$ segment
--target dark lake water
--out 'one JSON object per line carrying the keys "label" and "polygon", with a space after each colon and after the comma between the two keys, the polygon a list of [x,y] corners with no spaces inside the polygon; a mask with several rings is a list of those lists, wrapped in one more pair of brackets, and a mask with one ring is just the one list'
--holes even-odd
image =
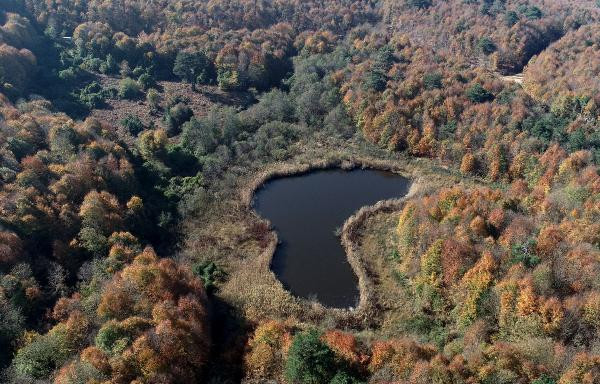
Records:
{"label": "dark lake water", "polygon": [[287,289],[297,296],[308,298],[315,298],[324,305],[339,308],[356,306],[359,297],[358,280],[349,263],[339,237],[335,235],[336,228],[340,228],[346,219],[363,206],[373,204],[381,200],[403,197],[408,191],[411,182],[402,176],[388,172],[361,169],[349,171],[334,169],[310,172],[302,175],[272,179],[257,191],[254,204],[256,211],[263,217],[270,220],[278,234],[280,242],[276,249],[271,268]]}

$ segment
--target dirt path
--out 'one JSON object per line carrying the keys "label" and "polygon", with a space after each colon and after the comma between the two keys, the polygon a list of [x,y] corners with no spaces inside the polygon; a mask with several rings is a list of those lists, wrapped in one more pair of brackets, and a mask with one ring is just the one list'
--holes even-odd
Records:
{"label": "dirt path", "polygon": [[519,73],[517,74],[505,76],[499,75],[502,80],[509,82],[513,82],[518,84],[522,84],[524,79],[524,77],[523,73]]}

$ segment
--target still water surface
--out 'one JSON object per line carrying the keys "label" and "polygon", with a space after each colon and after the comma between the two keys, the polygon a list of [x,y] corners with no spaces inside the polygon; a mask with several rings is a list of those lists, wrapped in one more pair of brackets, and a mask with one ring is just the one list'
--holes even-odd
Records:
{"label": "still water surface", "polygon": [[348,262],[339,238],[335,233],[337,228],[341,228],[345,220],[362,206],[371,205],[381,200],[403,197],[408,191],[411,182],[402,176],[388,172],[361,169],[349,171],[335,169],[316,171],[301,175],[272,179],[257,191],[254,204],[256,211],[263,217],[270,220],[278,234],[280,242],[273,257],[271,268],[287,289],[297,296],[316,299],[326,306],[339,308],[354,307],[357,303],[359,294],[357,278]]}

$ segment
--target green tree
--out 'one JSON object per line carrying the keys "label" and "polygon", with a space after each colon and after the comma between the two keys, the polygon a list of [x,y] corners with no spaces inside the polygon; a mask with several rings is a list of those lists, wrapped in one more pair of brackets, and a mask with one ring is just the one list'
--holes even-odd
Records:
{"label": "green tree", "polygon": [[329,384],[361,384],[362,382],[354,377],[348,373],[343,371],[339,371],[333,378],[330,382]]}
{"label": "green tree", "polygon": [[379,68],[372,68],[366,75],[364,79],[363,86],[365,90],[372,90],[377,92],[381,92],[385,90],[387,83],[387,77],[385,73]]}
{"label": "green tree", "polygon": [[224,277],[224,271],[218,266],[213,262],[204,262],[202,263],[196,263],[192,265],[192,272],[198,277],[202,279],[205,288],[208,292],[212,292],[216,287],[217,282]]}
{"label": "green tree", "polygon": [[541,260],[539,256],[535,252],[536,242],[534,238],[531,238],[524,242],[512,244],[511,249],[511,257],[513,263],[521,263],[528,268],[532,268],[539,264]]}
{"label": "green tree", "polygon": [[533,117],[525,120],[523,123],[524,128],[530,131],[535,136],[547,141],[555,140],[561,143],[565,141],[566,137],[565,129],[568,124],[569,120],[565,118],[560,118],[550,113],[537,117]]}
{"label": "green tree", "polygon": [[184,81],[191,83],[192,90],[195,90],[195,83],[207,83],[213,78],[212,64],[207,56],[202,51],[182,51],[177,54],[173,69],[173,73]]}
{"label": "green tree", "polygon": [[313,329],[296,334],[290,347],[285,367],[285,376],[288,382],[296,384],[319,384],[328,383],[333,378],[336,371],[334,356],[333,352],[320,338],[320,333]]}
{"label": "green tree", "polygon": [[85,249],[90,252],[96,255],[103,255],[108,249],[108,239],[101,231],[96,228],[90,227],[82,227],[78,235],[81,245]]}
{"label": "green tree", "polygon": [[518,14],[514,11],[510,11],[506,13],[504,19],[505,24],[509,27],[511,27],[516,24],[519,20],[519,18]]}
{"label": "green tree", "polygon": [[494,99],[494,95],[483,87],[480,83],[476,83],[467,90],[466,94],[470,101],[477,103],[481,103],[493,100]]}
{"label": "green tree", "polygon": [[180,141],[182,148],[188,152],[198,157],[206,155],[214,150],[218,144],[217,131],[216,127],[209,125],[204,119],[201,121],[193,118],[182,125],[182,132]]}
{"label": "green tree", "polygon": [[479,50],[483,52],[484,54],[488,55],[492,53],[496,50],[496,46],[495,44],[490,38],[486,37],[482,37],[478,42],[477,46]]}
{"label": "green tree", "polygon": [[44,335],[38,336],[30,343],[19,349],[13,361],[15,373],[21,378],[26,378],[43,379],[48,378],[55,369],[60,367],[68,358],[72,352],[65,333],[62,329],[58,331],[52,331]]}
{"label": "green tree", "polygon": [[116,321],[112,320],[103,325],[100,329],[95,339],[95,344],[97,347],[110,354],[116,354],[121,353],[123,349],[128,346],[129,342],[131,341],[129,335]]}
{"label": "green tree", "polygon": [[533,20],[540,19],[543,15],[541,10],[537,7],[536,6],[532,6],[530,7],[529,7],[523,12],[524,16],[531,20]]}
{"label": "green tree", "polygon": [[434,72],[432,73],[428,73],[424,75],[423,80],[423,85],[425,89],[430,90],[434,89],[438,89],[442,87],[442,82],[443,76],[438,72]]}
{"label": "green tree", "polygon": [[265,93],[260,96],[258,102],[243,112],[243,121],[254,129],[255,129],[270,121],[281,121],[288,122],[292,120],[294,116],[294,105],[290,98],[289,94],[278,89],[274,89]]}
{"label": "green tree", "polygon": [[432,4],[431,0],[407,0],[407,4],[411,7],[420,9],[424,9],[430,7]]}
{"label": "green tree", "polygon": [[570,134],[568,140],[568,145],[570,150],[573,151],[581,150],[585,148],[587,144],[585,133],[583,129],[579,128]]}
{"label": "green tree", "polygon": [[277,160],[283,160],[289,156],[289,150],[291,145],[298,137],[298,128],[292,124],[274,121],[274,122],[267,123],[260,127],[255,136],[256,144],[256,150],[259,156],[266,158],[273,158]]}
{"label": "green tree", "polygon": [[178,103],[168,108],[165,115],[165,121],[168,129],[168,133],[170,136],[175,135],[179,133],[183,124],[187,122],[194,116],[193,112],[189,106],[182,102],[178,102]]}
{"label": "green tree", "polygon": [[229,70],[220,68],[218,72],[217,81],[220,88],[227,91],[242,89],[246,86],[245,76],[238,71]]}
{"label": "green tree", "polygon": [[544,374],[538,378],[532,381],[531,384],[555,384],[557,383],[556,379]]}
{"label": "green tree", "polygon": [[9,362],[11,357],[9,351],[12,351],[12,345],[21,335],[24,330],[24,318],[19,308],[12,303],[9,299],[5,297],[0,288],[0,350],[7,352],[0,354],[0,367],[4,367]]}

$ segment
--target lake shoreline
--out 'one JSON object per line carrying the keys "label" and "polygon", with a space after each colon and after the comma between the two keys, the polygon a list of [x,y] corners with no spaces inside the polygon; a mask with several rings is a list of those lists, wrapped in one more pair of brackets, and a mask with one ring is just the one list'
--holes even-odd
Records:
{"label": "lake shoreline", "polygon": [[[374,204],[359,207],[353,214],[344,220],[339,238],[342,247],[346,258],[358,280],[358,305],[353,308],[340,308],[327,306],[319,302],[296,296],[289,290],[284,288],[288,294],[301,301],[309,303],[320,312],[334,313],[336,318],[345,318],[344,322],[368,324],[378,316],[374,298],[375,292],[373,281],[366,268],[362,255],[358,252],[359,246],[357,242],[358,236],[365,221],[372,216],[382,211],[401,210],[406,200],[412,197],[422,189],[423,178],[414,176],[406,167],[393,161],[373,159],[357,157],[348,159],[332,159],[296,164],[282,163],[256,174],[240,193],[244,206],[255,216],[269,227],[272,235],[269,244],[260,256],[262,266],[266,266],[270,272],[275,274],[271,267],[279,240],[278,236],[269,220],[258,213],[255,208],[254,203],[256,194],[266,183],[281,178],[306,175],[314,172],[337,169],[347,171],[360,169],[390,172],[407,179],[409,183],[409,189],[404,197],[380,200]],[[280,284],[279,277],[275,276]]]}
{"label": "lake shoreline", "polygon": [[[426,159],[414,158],[400,154],[393,157],[382,151],[357,146],[351,151],[337,151],[330,145],[315,145],[286,160],[259,165],[248,173],[237,176],[231,193],[236,195],[227,205],[215,200],[213,207],[215,213],[200,227],[196,227],[196,235],[188,239],[184,257],[198,261],[198,254],[208,255],[199,259],[214,261],[226,271],[227,275],[218,290],[217,296],[237,310],[253,323],[269,319],[294,319],[302,324],[325,324],[329,327],[360,330],[375,330],[379,327],[386,309],[378,307],[376,300],[378,287],[371,282],[378,277],[376,272],[364,268],[363,256],[354,250],[349,259],[346,247],[356,248],[356,243],[341,244],[357,278],[363,276],[363,282],[359,282],[359,302],[352,310],[327,307],[316,301],[295,296],[287,289],[270,268],[279,239],[270,222],[255,211],[252,204],[257,190],[270,180],[277,178],[336,168],[347,170],[361,168],[393,172],[412,180],[410,196],[426,194],[461,182],[461,176],[457,171]],[[366,229],[360,224],[385,208],[378,206],[377,211],[353,220],[354,225],[346,229],[360,236],[359,243]],[[361,207],[339,224],[340,229],[360,211]],[[360,293],[361,285],[364,293]]]}
{"label": "lake shoreline", "polygon": [[316,171],[332,169],[341,169],[347,171],[357,169],[368,169],[391,172],[411,180],[414,178],[407,168],[391,160],[382,160],[360,157],[345,159],[340,158],[330,159],[326,159],[312,162],[290,163],[283,162],[274,164],[273,167],[256,174],[240,192],[242,202],[247,209],[253,210],[252,204],[256,193],[263,185],[272,180],[279,178],[291,176],[300,176]]}

